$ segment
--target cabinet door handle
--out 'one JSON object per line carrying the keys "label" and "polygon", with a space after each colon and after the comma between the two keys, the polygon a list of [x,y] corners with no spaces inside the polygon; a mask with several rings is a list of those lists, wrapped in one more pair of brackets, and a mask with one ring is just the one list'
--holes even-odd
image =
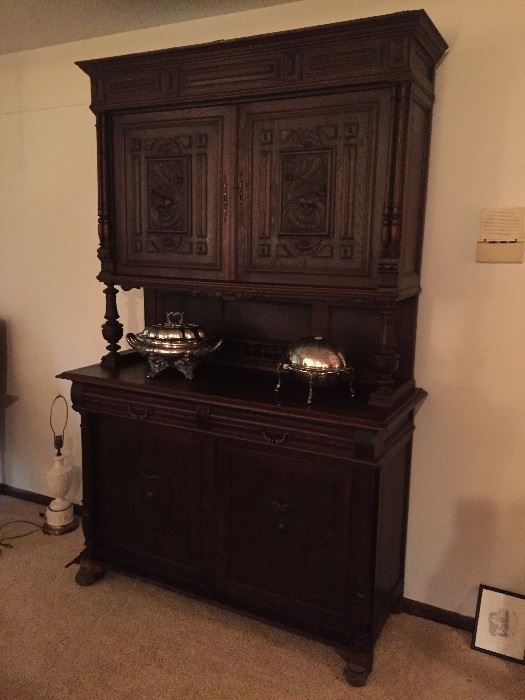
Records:
{"label": "cabinet door handle", "polygon": [[264,438],[268,443],[276,445],[282,445],[291,438],[290,434],[286,432],[280,433],[263,430],[262,434]]}
{"label": "cabinet door handle", "polygon": [[228,185],[226,175],[223,175],[223,223],[226,224],[228,217]]}
{"label": "cabinet door handle", "polygon": [[275,500],[271,500],[269,503],[272,507],[275,519],[274,524],[278,532],[282,535],[287,533],[291,518],[293,517],[293,506],[291,502],[281,503]]}
{"label": "cabinet door handle", "polygon": [[128,412],[130,417],[137,420],[144,420],[148,418],[150,414],[150,408],[139,409],[135,409],[132,405],[128,405]]}
{"label": "cabinet door handle", "polygon": [[241,171],[240,175],[238,188],[239,206],[239,215],[242,219],[244,208],[244,194],[243,179],[243,175]]}

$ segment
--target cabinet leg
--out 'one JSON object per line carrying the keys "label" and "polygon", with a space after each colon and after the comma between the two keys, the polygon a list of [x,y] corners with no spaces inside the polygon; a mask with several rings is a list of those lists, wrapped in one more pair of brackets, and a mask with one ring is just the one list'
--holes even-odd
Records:
{"label": "cabinet leg", "polygon": [[344,670],[344,677],[349,684],[356,687],[361,687],[367,684],[368,677],[372,670],[373,656],[373,652],[350,652],[346,654],[347,663]]}
{"label": "cabinet leg", "polygon": [[105,570],[101,564],[83,555],[81,555],[78,561],[80,567],[75,577],[76,583],[81,586],[88,586],[93,584],[102,579],[105,574]]}

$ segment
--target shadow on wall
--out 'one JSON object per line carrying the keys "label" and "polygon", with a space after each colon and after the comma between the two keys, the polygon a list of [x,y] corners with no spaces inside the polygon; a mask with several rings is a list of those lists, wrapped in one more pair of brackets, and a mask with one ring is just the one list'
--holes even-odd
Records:
{"label": "shadow on wall", "polygon": [[454,590],[459,580],[465,585],[464,597],[457,609],[463,609],[466,602],[470,603],[475,600],[480,581],[476,581],[479,571],[484,571],[484,563],[497,555],[497,545],[500,534],[498,530],[498,513],[494,504],[487,500],[479,499],[462,499],[457,502],[453,531],[454,535],[451,544],[444,553],[437,573],[430,583],[429,589],[430,599],[438,599],[445,590]]}
{"label": "shadow on wall", "polygon": [[71,487],[66,497],[72,502],[78,504],[82,504],[82,475],[81,466],[73,456],[81,453],[81,437],[80,430],[75,427],[72,414],[71,401],[68,401],[71,423],[68,423],[64,436],[64,451],[66,463],[71,467]]}
{"label": "shadow on wall", "polygon": [[[509,568],[507,559],[513,559],[513,542],[516,536],[516,530],[505,531],[507,523],[524,523],[525,513],[525,506],[511,507],[500,509],[489,499],[459,499],[456,508],[452,542],[444,553],[437,573],[430,582],[429,595],[431,600],[438,600],[445,590],[455,591],[458,580],[464,583],[463,599],[458,601],[457,610],[468,610],[467,614],[474,615],[479,586],[482,583],[499,587],[512,587],[513,592],[524,593],[525,565],[521,564],[514,572],[514,576],[509,579]],[[506,540],[509,547],[501,546]],[[484,580],[479,579],[480,574]]]}
{"label": "shadow on wall", "polygon": [[0,484],[4,482],[5,478],[5,412],[7,407],[16,401],[16,397],[11,397],[7,395],[7,337],[6,322],[0,319]]}
{"label": "shadow on wall", "polygon": [[[418,516],[412,520],[412,535],[421,551],[426,547],[432,570],[422,571],[421,581],[427,573],[425,600],[439,607],[474,616],[479,583],[524,593],[525,565],[523,558],[523,533],[525,529],[525,482],[523,467],[523,384],[521,340],[525,329],[521,305],[508,300],[516,297],[518,280],[510,267],[504,279],[501,268],[469,264],[469,268],[448,270],[443,262],[431,295],[425,299],[425,313],[421,315],[419,362],[428,376],[422,385],[429,390],[430,399],[422,414],[426,444],[418,443],[417,492],[413,490],[412,499]],[[417,581],[417,559],[412,555],[412,580]],[[425,528],[426,540],[416,531]],[[426,510],[432,511],[433,519],[429,521]],[[509,293],[503,299],[502,288]]]}

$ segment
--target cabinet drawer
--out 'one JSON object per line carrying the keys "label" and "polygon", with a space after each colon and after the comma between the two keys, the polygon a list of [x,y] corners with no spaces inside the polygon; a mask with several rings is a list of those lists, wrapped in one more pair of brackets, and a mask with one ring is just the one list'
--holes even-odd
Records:
{"label": "cabinet drawer", "polygon": [[354,441],[350,430],[332,428],[317,422],[313,422],[309,425],[304,422],[290,420],[285,417],[277,423],[248,413],[242,413],[238,412],[212,414],[211,426],[218,435],[244,440],[263,445],[273,445],[290,449],[310,452],[318,454],[349,458],[354,457]]}
{"label": "cabinet drawer", "polygon": [[82,402],[83,408],[89,412],[99,413],[136,420],[142,423],[153,423],[162,425],[191,428],[199,428],[200,414],[198,408],[187,402],[170,400],[127,392],[113,390],[109,392],[93,387],[86,387],[83,393]]}
{"label": "cabinet drawer", "polygon": [[149,423],[182,428],[205,430],[218,436],[235,438],[265,445],[274,445],[293,450],[309,451],[316,454],[350,458],[354,457],[354,441],[350,430],[339,429],[313,421],[309,424],[289,419],[284,416],[282,421],[270,420],[255,413],[245,412],[210,405],[172,399],[166,399],[122,391],[113,391],[109,392],[93,387],[86,387],[83,394],[82,407],[88,411],[132,419],[144,423]]}

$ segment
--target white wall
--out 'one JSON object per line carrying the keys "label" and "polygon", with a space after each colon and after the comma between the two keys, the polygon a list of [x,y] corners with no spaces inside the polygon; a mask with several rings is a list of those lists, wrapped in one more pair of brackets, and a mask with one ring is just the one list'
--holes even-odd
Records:
{"label": "white wall", "polygon": [[[423,269],[416,377],[430,395],[417,417],[407,555],[406,597],[472,616],[479,582],[525,592],[525,431],[521,428],[524,417],[525,266],[476,265],[473,253],[480,207],[525,205],[525,80],[525,2],[427,0],[425,8],[451,46],[438,72]],[[0,57],[0,313],[9,323],[9,392],[19,399],[8,411],[6,463],[6,481],[13,486],[46,493],[45,475],[52,453],[47,414],[52,398],[59,391],[69,396],[69,384],[53,378],[61,370],[97,362],[104,349],[99,329],[104,311],[102,289],[97,281],[96,184],[94,119],[89,110],[89,81],[72,61],[292,28],[420,7],[420,1],[306,0],[296,3],[89,40]],[[141,328],[141,293],[119,294],[121,316],[127,331]],[[78,420],[74,415],[68,432],[67,451],[77,468],[80,463]]]}

